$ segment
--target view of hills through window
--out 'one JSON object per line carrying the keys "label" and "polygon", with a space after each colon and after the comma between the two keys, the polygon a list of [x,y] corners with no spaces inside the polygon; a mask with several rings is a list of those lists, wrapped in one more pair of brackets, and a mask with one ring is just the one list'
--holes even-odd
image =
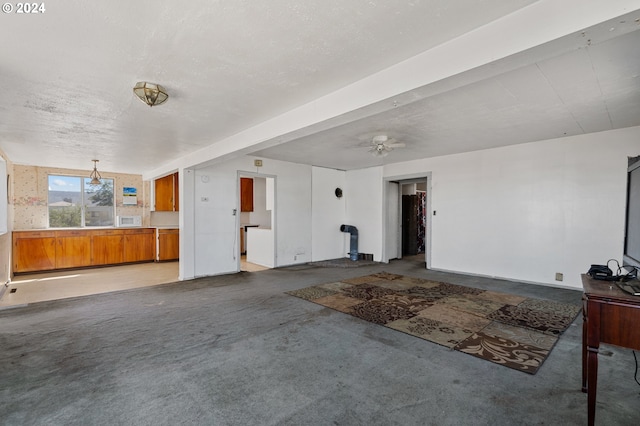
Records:
{"label": "view of hills through window", "polygon": [[91,185],[89,178],[55,175],[48,175],[48,201],[49,227],[54,228],[86,227],[99,226],[113,226],[115,221],[114,184],[114,179],[101,179],[101,185]]}

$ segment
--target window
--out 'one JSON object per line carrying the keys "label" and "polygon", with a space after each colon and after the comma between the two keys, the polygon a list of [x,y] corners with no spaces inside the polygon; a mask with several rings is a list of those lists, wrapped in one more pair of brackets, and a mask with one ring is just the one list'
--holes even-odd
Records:
{"label": "window", "polygon": [[56,175],[48,175],[48,202],[49,228],[85,227],[102,226],[114,226],[115,209],[114,196],[114,179],[101,179],[101,185],[90,185],[91,178]]}

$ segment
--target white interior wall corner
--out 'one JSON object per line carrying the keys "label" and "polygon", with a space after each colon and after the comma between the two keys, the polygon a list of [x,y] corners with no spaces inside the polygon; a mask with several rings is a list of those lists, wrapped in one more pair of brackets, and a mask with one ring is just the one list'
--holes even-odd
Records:
{"label": "white interior wall corner", "polygon": [[[345,224],[355,226],[358,230],[358,252],[372,254],[375,261],[380,261],[382,257],[383,245],[383,191],[382,166],[374,167],[346,172],[346,191],[344,196],[346,205],[346,215]],[[350,238],[349,233],[344,233],[344,239]],[[348,241],[345,246],[349,247]]]}
{"label": "white interior wall corner", "polygon": [[[255,174],[254,158],[248,156],[197,170],[199,175],[206,175],[210,178],[204,183],[200,178],[195,179],[195,188],[193,197],[194,213],[194,264],[195,276],[215,275],[236,272],[238,268],[239,240],[239,215],[234,215],[233,210],[239,211],[239,192],[238,173]],[[275,266],[307,262],[311,260],[311,166],[272,160],[263,160],[263,166],[258,170],[261,175],[275,176],[276,197],[274,214],[275,218],[275,246],[276,253]]]}
{"label": "white interior wall corner", "polygon": [[[346,205],[345,200],[348,195],[345,187],[346,179],[346,171],[318,167],[312,167],[312,261],[319,261],[347,257],[348,245],[345,250],[344,237],[339,226],[345,223],[346,215]],[[345,194],[339,199],[335,194],[336,188],[341,188]]]}
{"label": "white interior wall corner", "polygon": [[[586,271],[591,263],[602,263],[611,258],[622,260],[626,198],[626,166],[628,157],[640,154],[640,127],[629,128],[447,156],[388,165],[384,169],[384,177],[397,177],[432,171],[432,209],[438,212],[432,219],[432,268],[569,287],[581,289],[580,275]],[[564,274],[564,282],[555,281],[556,271]]]}

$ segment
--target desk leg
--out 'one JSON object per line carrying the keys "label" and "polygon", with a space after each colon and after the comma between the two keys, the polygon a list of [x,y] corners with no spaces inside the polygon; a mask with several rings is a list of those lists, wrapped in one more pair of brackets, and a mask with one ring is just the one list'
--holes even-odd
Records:
{"label": "desk leg", "polygon": [[587,392],[587,346],[586,342],[587,338],[587,326],[586,309],[583,308],[583,319],[582,342],[582,392],[585,393]]}
{"label": "desk leg", "polygon": [[588,363],[587,379],[588,383],[587,393],[588,403],[588,425],[593,426],[595,421],[596,396],[597,382],[598,358],[598,348],[588,347],[587,361]]}

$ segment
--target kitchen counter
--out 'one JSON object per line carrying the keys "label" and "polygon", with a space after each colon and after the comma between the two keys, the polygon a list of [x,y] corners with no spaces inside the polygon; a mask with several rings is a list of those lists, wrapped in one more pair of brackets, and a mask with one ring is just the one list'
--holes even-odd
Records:
{"label": "kitchen counter", "polygon": [[150,261],[154,261],[156,256],[155,249],[155,236],[156,230],[152,228],[132,227],[110,228],[62,228],[42,230],[16,230],[12,232],[12,247],[13,269],[14,273],[76,268]]}

